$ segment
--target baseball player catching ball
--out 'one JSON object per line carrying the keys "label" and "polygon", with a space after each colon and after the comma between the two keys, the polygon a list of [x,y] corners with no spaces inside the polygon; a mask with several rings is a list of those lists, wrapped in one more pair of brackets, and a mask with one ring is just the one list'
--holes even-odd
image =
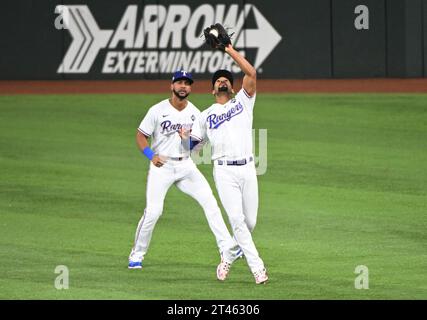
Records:
{"label": "baseball player catching ball", "polygon": [[[253,241],[251,234],[256,224],[258,205],[258,186],[253,154],[252,135],[253,112],[256,95],[256,70],[243,56],[232,47],[230,37],[220,23],[204,29],[205,40],[212,48],[222,50],[232,58],[239,66],[244,74],[242,87],[233,99],[233,76],[228,70],[219,70],[212,76],[212,93],[215,97],[216,102],[201,113],[200,120],[202,139],[210,141],[212,149],[212,159],[214,163],[214,177],[217,190],[224,208],[228,215],[235,239],[245,255],[248,265],[254,276],[256,284],[266,283],[268,276],[263,261],[260,257]],[[222,260],[217,269],[217,279],[225,280],[229,272],[233,259],[224,254]]]}
{"label": "baseball player catching ball", "polygon": [[[142,217],[138,224],[135,237],[135,241],[129,257],[128,269],[140,269],[145,255],[147,252],[155,225],[162,213],[164,200],[168,189],[174,184],[182,191],[195,199],[202,206],[210,228],[215,236],[220,253],[228,259],[234,260],[238,254],[236,250],[236,242],[230,235],[223,219],[216,200],[207,181],[198,169],[190,157],[192,145],[201,140],[199,121],[200,112],[187,98],[190,94],[193,81],[191,74],[185,71],[176,71],[173,76],[171,86],[171,99],[166,99],[151,107],[142,121],[137,131],[136,140],[139,148],[143,154],[151,161],[147,179],[146,196],[146,206]],[[148,141],[151,137],[151,149]]]}

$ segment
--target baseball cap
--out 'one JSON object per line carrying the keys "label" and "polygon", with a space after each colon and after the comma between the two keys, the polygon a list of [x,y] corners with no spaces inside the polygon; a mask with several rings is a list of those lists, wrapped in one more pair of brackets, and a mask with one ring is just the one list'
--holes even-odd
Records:
{"label": "baseball cap", "polygon": [[213,87],[218,78],[223,77],[227,78],[230,82],[233,87],[233,76],[231,72],[227,70],[221,69],[215,72],[212,78],[212,83]]}
{"label": "baseball cap", "polygon": [[194,82],[192,76],[192,74],[186,71],[182,70],[178,71],[176,71],[173,75],[172,79],[172,83],[173,83],[179,80],[183,79],[187,79],[190,83],[191,84]]}

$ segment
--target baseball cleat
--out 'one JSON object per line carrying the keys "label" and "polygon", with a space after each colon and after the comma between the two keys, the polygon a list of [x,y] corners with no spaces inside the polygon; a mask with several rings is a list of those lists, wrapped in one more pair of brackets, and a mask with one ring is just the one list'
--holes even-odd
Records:
{"label": "baseball cleat", "polygon": [[257,271],[256,270],[253,274],[255,279],[256,284],[265,284],[267,282],[268,278],[268,276],[265,268],[262,269]]}
{"label": "baseball cleat", "polygon": [[128,269],[142,269],[142,262],[134,262],[130,261],[128,267]]}
{"label": "baseball cleat", "polygon": [[221,259],[221,263],[218,265],[217,270],[217,279],[221,281],[223,281],[227,278],[231,265],[231,264]]}

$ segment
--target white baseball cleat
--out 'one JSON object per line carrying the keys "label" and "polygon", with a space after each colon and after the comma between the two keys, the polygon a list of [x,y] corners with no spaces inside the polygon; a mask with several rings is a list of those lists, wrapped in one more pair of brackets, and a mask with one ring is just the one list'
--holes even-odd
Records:
{"label": "white baseball cleat", "polygon": [[268,278],[268,276],[265,268],[262,269],[254,272],[253,273],[255,280],[256,284],[265,284],[267,282]]}
{"label": "white baseball cleat", "polygon": [[223,281],[227,278],[231,265],[231,264],[221,259],[221,263],[218,265],[217,270],[217,279],[221,281]]}

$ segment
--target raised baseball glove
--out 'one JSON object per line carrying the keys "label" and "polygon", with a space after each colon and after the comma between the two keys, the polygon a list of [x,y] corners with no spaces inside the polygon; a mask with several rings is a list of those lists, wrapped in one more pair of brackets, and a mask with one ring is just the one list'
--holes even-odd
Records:
{"label": "raised baseball glove", "polygon": [[228,34],[224,27],[219,23],[214,24],[216,25],[212,25],[209,27],[205,28],[203,33],[205,38],[205,43],[213,49],[217,49],[223,51],[224,51],[227,46],[231,44],[231,38],[234,33]]}

